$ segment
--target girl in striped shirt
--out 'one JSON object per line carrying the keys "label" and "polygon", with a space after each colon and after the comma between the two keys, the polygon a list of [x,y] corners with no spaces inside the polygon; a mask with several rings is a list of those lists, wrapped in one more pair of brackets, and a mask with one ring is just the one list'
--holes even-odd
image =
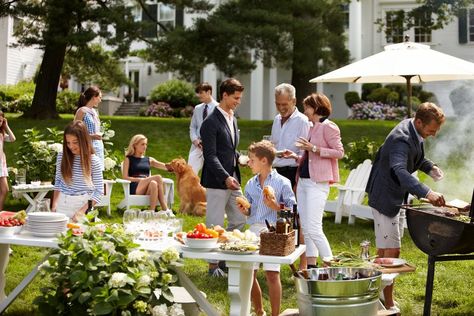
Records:
{"label": "girl in striped shirt", "polygon": [[92,200],[92,206],[100,201],[103,193],[103,180],[100,159],[95,155],[91,144],[91,140],[85,125],[82,121],[74,121],[67,125],[64,132],[63,145],[63,152],[58,154],[56,166],[55,189],[52,210],[65,214],[76,223],[85,213],[88,207],[88,200]]}

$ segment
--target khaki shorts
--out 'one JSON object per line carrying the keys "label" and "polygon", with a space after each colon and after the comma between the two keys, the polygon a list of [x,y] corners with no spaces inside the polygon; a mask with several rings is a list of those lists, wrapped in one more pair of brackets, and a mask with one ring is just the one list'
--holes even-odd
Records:
{"label": "khaki shorts", "polygon": [[399,225],[399,213],[394,217],[389,217],[372,208],[372,210],[374,221],[374,227],[376,243],[376,247],[379,249],[396,248],[400,248],[401,246],[400,230]]}
{"label": "khaki shorts", "polygon": [[[249,230],[253,232],[258,236],[260,236],[260,233],[263,232],[268,231],[268,230],[265,224],[255,223],[249,227]],[[270,263],[263,263],[263,270],[265,271],[269,271],[280,272],[280,264]],[[255,270],[259,269],[260,265],[260,263],[254,263],[254,270]]]}

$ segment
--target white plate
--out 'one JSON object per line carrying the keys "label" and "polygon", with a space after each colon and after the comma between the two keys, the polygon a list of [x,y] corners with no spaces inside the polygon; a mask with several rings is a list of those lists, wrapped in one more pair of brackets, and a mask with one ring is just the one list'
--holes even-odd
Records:
{"label": "white plate", "polygon": [[44,219],[35,217],[33,218],[28,217],[27,220],[27,222],[34,223],[40,225],[54,223],[68,222],[68,218],[56,218],[49,220]]}
{"label": "white plate", "polygon": [[67,219],[66,215],[61,213],[51,212],[30,212],[28,215],[28,219],[32,221],[43,222],[47,222],[64,220]]}
{"label": "white plate", "polygon": [[384,258],[387,259],[391,259],[394,261],[390,264],[385,264],[378,263],[380,266],[388,268],[398,267],[403,265],[406,264],[406,260],[405,259],[397,258]]}
{"label": "white plate", "polygon": [[200,252],[210,252],[217,249],[217,247],[205,248],[192,248],[188,246],[184,245],[181,245],[183,251]]}

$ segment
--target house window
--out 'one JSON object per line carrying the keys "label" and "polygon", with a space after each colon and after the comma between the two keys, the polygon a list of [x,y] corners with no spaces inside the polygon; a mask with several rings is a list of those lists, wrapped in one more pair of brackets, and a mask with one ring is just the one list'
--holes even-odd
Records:
{"label": "house window", "polygon": [[350,13],[349,8],[349,4],[344,4],[340,6],[344,15],[344,21],[343,21],[345,29],[348,30],[349,28],[349,17]]}
{"label": "house window", "polygon": [[[176,11],[174,7],[174,6],[169,5],[161,3],[159,3],[158,11],[158,21],[162,24],[169,30],[173,29],[175,28],[176,16]],[[163,31],[160,27],[159,31],[161,32]]]}
{"label": "house window", "polygon": [[469,42],[474,42],[474,9],[472,8],[468,10],[467,9],[468,19],[468,34]]}
{"label": "house window", "polygon": [[426,27],[429,26],[431,21],[431,16],[426,12],[421,12],[419,15],[415,16],[414,22],[414,41],[420,43],[427,42],[431,42],[431,31],[430,29]]}
{"label": "house window", "polygon": [[403,26],[403,21],[405,13],[402,9],[397,11],[387,11],[386,14],[386,35],[385,33],[387,43],[398,43],[403,42],[404,37]]}

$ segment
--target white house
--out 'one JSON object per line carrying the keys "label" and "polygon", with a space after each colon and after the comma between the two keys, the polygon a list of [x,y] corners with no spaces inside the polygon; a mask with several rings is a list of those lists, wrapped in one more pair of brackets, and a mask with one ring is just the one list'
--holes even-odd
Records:
{"label": "white house", "polygon": [[[353,0],[348,7],[348,26],[347,30],[348,48],[351,53],[351,62],[361,59],[383,50],[384,45],[403,41],[404,33],[401,28],[401,20],[396,16],[401,9],[407,11],[417,6],[416,0]],[[250,119],[272,119],[275,114],[273,87],[282,82],[289,82],[291,78],[291,70],[268,68],[257,62],[257,68],[249,74],[237,77],[245,86],[244,98],[238,112],[239,117]],[[474,9],[471,9],[441,30],[424,33],[418,26],[409,31],[412,41],[428,44],[434,49],[469,61],[474,61],[474,53],[472,49],[474,41]],[[0,22],[0,57],[7,62],[0,64],[0,84],[13,83],[32,76],[42,54],[34,48],[17,49],[11,48],[8,44],[14,41],[11,36],[14,23],[13,18],[2,18]],[[137,88],[122,87],[121,96],[129,93],[134,101],[141,96],[146,97],[151,89],[157,84],[174,77],[173,73],[156,73],[153,63],[146,62],[137,57],[129,57],[123,60],[124,71],[135,84]],[[323,92],[333,101],[334,118],[346,118],[350,112],[344,101],[344,92],[351,90],[360,90],[360,85],[356,84],[327,83],[315,86],[315,90]],[[150,11],[161,22],[171,26],[178,24],[190,26],[197,15],[175,10],[173,7],[154,1],[147,1]],[[448,115],[453,115],[449,94],[460,82],[425,83],[424,89],[433,92]],[[201,80],[209,82],[215,87],[225,76],[212,65],[208,65],[201,71]],[[388,25],[387,32],[378,32],[378,26],[374,23],[378,19],[382,19]],[[137,19],[147,18],[138,5],[134,10]],[[145,48],[145,43],[136,42],[132,46],[132,50]],[[158,35],[159,29],[149,29],[149,37]],[[78,89],[80,86],[72,81],[70,87]],[[224,1],[210,0],[217,5]],[[425,17],[420,17],[418,23]]]}

